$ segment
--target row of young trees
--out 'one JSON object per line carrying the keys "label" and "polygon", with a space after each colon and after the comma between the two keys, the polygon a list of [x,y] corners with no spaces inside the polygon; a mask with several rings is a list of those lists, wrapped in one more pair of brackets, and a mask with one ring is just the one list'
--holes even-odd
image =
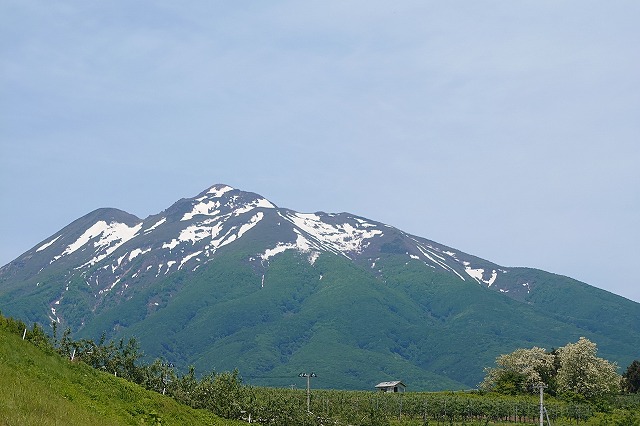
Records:
{"label": "row of young trees", "polygon": [[[56,326],[51,337],[37,324],[28,330],[23,322],[0,316],[0,328],[21,334],[24,338],[48,351],[54,351],[76,362],[81,361],[91,366],[139,384],[147,389],[168,395],[180,402],[195,408],[207,409],[224,418],[254,420],[265,424],[294,425],[312,425],[325,424],[330,420],[335,424],[360,424],[364,418],[371,424],[387,424],[390,418],[416,419],[442,421],[469,421],[480,419],[523,418],[526,422],[536,411],[536,404],[525,401],[514,405],[512,401],[480,398],[479,394],[462,396],[453,394],[449,396],[414,393],[410,395],[382,396],[365,392],[317,391],[311,401],[312,415],[306,411],[306,397],[302,391],[258,388],[243,385],[238,371],[218,373],[212,372],[198,378],[192,366],[186,374],[178,374],[173,365],[158,359],[149,364],[140,362],[143,355],[136,340],[107,342],[104,336],[97,342],[88,339],[72,340],[68,328],[58,340]],[[564,397],[570,405],[550,406],[552,415],[582,420],[593,415],[585,403],[619,392],[623,388],[629,392],[637,392],[640,387],[640,361],[634,361],[623,376],[616,374],[616,365],[596,356],[596,345],[582,337],[578,342],[547,352],[542,348],[520,349],[496,359],[497,368],[487,368],[487,376],[481,385],[481,389],[508,394],[523,394],[531,391],[531,385],[543,382],[548,385],[547,392]]]}
{"label": "row of young trees", "polygon": [[575,343],[570,343],[565,346],[548,352],[544,348],[518,349],[511,353],[498,356],[496,360],[497,367],[485,369],[486,375],[480,386],[482,390],[499,392],[505,394],[514,394],[532,392],[535,384],[544,383],[547,387],[547,392],[553,395],[559,395],[573,399],[582,399],[593,400],[617,394],[623,390],[633,393],[638,392],[640,387],[640,361],[635,360],[621,377],[617,372],[617,365],[597,356],[597,345],[586,338],[582,337]]}

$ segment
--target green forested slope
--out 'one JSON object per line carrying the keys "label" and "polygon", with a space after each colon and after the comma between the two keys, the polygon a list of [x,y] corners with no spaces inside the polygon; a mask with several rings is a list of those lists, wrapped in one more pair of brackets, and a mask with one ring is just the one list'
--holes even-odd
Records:
{"label": "green forested slope", "polygon": [[[554,289],[551,274],[539,272],[537,289],[546,293],[548,301],[534,303],[515,300],[470,280],[466,281],[397,255],[383,255],[376,259],[376,268],[352,262],[340,256],[323,254],[313,263],[299,253],[285,252],[271,259],[267,269],[257,272],[246,260],[251,250],[222,253],[194,274],[178,273],[157,282],[152,286],[136,289],[133,298],[120,301],[116,309],[106,307],[80,332],[95,339],[106,329],[110,338],[136,337],[146,353],[172,362],[183,372],[191,363],[200,371],[230,371],[237,368],[247,384],[272,386],[302,385],[297,376],[302,371],[316,371],[315,387],[339,389],[370,389],[380,381],[402,379],[414,390],[470,389],[484,378],[484,367],[491,365],[497,355],[532,346],[559,347],[584,336],[603,346],[603,355],[626,366],[627,359],[619,359],[619,355],[633,356],[632,346],[639,332],[635,326],[627,327],[626,335],[605,333],[606,321],[597,327],[588,327],[584,319],[600,309],[584,294],[576,307],[549,308],[554,298],[577,287],[571,283]],[[637,305],[619,307],[625,312],[633,312]],[[610,310],[617,300],[601,305]]]}

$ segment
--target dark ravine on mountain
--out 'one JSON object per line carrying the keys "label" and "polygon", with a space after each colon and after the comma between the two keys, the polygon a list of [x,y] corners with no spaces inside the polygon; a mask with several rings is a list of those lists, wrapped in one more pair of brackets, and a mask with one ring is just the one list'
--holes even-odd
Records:
{"label": "dark ravine on mountain", "polygon": [[186,370],[190,364],[202,372],[238,369],[247,384],[275,386],[306,385],[297,373],[315,371],[314,388],[370,389],[380,381],[402,379],[411,390],[472,389],[484,378],[483,368],[492,365],[496,355],[522,347],[559,347],[584,336],[597,343],[601,356],[624,366],[637,357],[640,344],[640,304],[572,279],[535,269],[504,267],[375,221],[347,213],[304,214],[278,207],[261,196],[217,184],[193,198],[181,199],[163,212],[143,219],[116,209],[98,209],[77,220],[0,269],[0,310],[3,314],[43,324],[57,321],[59,330],[70,328],[77,337],[137,338],[148,358],[161,357]]}

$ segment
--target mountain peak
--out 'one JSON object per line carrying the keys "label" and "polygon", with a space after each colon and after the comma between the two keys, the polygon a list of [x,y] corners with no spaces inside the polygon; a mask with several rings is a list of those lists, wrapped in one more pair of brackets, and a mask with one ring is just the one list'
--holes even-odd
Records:
{"label": "mountain peak", "polygon": [[235,190],[235,188],[225,184],[215,184],[204,191],[198,195],[198,197],[205,196],[205,195],[210,198],[219,198],[223,196],[227,192]]}
{"label": "mountain peak", "polygon": [[250,192],[242,191],[225,184],[216,184],[191,199],[186,200],[186,204],[183,208],[187,209],[182,217],[181,221],[190,220],[199,215],[206,216],[219,216],[224,213],[228,213],[232,212],[235,216],[242,214],[257,208],[267,208],[272,209],[277,207],[272,203],[260,195]]}

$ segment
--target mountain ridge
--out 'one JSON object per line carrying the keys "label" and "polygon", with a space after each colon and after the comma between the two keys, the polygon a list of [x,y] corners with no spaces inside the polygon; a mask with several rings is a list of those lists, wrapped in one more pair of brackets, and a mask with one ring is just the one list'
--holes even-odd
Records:
{"label": "mountain ridge", "polygon": [[[43,323],[54,321],[80,335],[141,335],[150,355],[174,358],[206,367],[214,361],[231,369],[242,364],[252,377],[283,376],[296,366],[301,367],[332,344],[351,355],[335,369],[353,373],[348,386],[357,388],[365,374],[353,359],[375,359],[380,370],[387,363],[394,372],[410,371],[422,377],[419,382],[432,388],[473,386],[498,350],[509,349],[514,343],[561,346],[583,334],[600,342],[604,351],[622,362],[632,359],[635,343],[640,342],[640,305],[572,279],[529,268],[505,267],[421,237],[412,235],[386,224],[348,213],[300,213],[277,205],[257,194],[217,183],[192,198],[182,198],[159,213],[142,219],[121,210],[111,208],[95,209],[32,248],[0,269],[0,308],[14,316]],[[487,341],[474,343],[479,359],[463,374],[449,371],[463,364],[462,343],[473,335],[474,330]],[[555,334],[526,330],[527,323],[559,332]],[[197,330],[211,328],[213,335],[196,338]],[[258,335],[264,340],[254,344],[245,342]],[[379,335],[368,330],[379,322]],[[216,361],[211,353],[223,354],[223,361]],[[195,347],[197,354],[184,355]]]}

